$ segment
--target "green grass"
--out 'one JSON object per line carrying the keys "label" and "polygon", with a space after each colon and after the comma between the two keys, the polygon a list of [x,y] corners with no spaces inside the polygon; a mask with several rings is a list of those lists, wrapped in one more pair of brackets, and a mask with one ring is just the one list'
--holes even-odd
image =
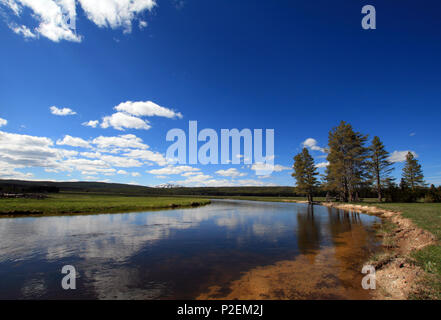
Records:
{"label": "green grass", "polygon": [[408,218],[414,222],[418,226],[423,229],[427,230],[437,237],[438,240],[441,240],[441,203],[373,203],[369,205],[373,205],[379,208],[400,212],[402,212],[403,217]]}
{"label": "green grass", "polygon": [[416,262],[420,267],[426,271],[426,275],[422,281],[423,287],[428,289],[422,290],[418,295],[413,298],[418,299],[441,299],[441,245],[432,245],[424,248],[412,254],[412,258],[414,258]]}
{"label": "green grass", "polygon": [[138,197],[116,196],[78,195],[59,194],[61,195],[53,195],[46,199],[41,200],[31,199],[0,199],[0,216],[23,215],[32,215],[36,214],[41,215],[74,214],[93,213],[105,213],[134,212],[146,210],[196,206],[210,203],[208,199],[193,198],[187,197]]}
{"label": "green grass", "polygon": [[[305,201],[308,199],[304,197],[287,197],[265,196],[198,196],[200,197],[214,199],[227,199],[240,200],[257,201],[278,202],[300,201]],[[317,197],[313,199],[315,200],[313,201],[325,201],[325,197]]]}

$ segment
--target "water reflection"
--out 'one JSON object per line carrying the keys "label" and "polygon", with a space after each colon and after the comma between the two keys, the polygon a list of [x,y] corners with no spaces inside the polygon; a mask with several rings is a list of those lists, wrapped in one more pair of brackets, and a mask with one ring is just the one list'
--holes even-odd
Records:
{"label": "water reflection", "polygon": [[[230,284],[245,272],[259,266],[268,266],[283,260],[306,256],[309,264],[314,264],[317,255],[325,249],[332,249],[337,260],[351,259],[355,253],[342,248],[347,246],[342,239],[343,233],[347,237],[348,232],[355,232],[353,246],[362,247],[372,246],[371,236],[365,230],[377,219],[366,215],[350,214],[329,208],[287,203],[264,203],[225,200],[215,201],[209,206],[191,209],[138,213],[32,218],[0,219],[0,299],[26,298],[147,299],[194,298],[216,286],[216,295],[221,296],[231,291]],[[78,271],[77,290],[65,291],[61,289],[61,267],[67,264],[73,264]]]}

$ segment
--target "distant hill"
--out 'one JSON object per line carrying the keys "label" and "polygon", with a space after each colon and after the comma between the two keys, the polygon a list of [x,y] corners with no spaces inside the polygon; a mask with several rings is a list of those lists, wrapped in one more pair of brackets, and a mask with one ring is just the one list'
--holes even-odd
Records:
{"label": "distant hill", "polygon": [[56,192],[112,194],[140,196],[145,195],[184,195],[225,196],[296,196],[293,187],[200,187],[196,188],[192,187],[185,187],[174,185],[161,185],[157,187],[150,187],[135,185],[113,183],[93,182],[63,182],[41,181],[7,180],[0,179],[0,193],[21,193]]}

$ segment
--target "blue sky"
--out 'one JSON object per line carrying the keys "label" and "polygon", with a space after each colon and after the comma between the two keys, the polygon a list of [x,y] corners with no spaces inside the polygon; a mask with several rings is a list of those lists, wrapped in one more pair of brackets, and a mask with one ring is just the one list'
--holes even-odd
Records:
{"label": "blue sky", "polygon": [[[13,178],[43,180],[91,180],[154,185],[170,182],[187,185],[293,185],[291,174],[292,159],[306,140],[317,163],[327,162],[321,148],[326,147],[328,131],[342,120],[349,121],[357,131],[381,138],[396,162],[395,176],[400,177],[403,155],[408,151],[415,152],[423,167],[427,182],[441,185],[440,103],[441,99],[441,3],[437,1],[396,0],[386,1],[248,1],[100,0],[67,0],[61,1],[0,0],[0,135],[0,178]],[[168,165],[162,160],[170,143],[165,140],[167,131],[173,128],[188,130],[189,120],[197,120],[200,129],[275,129],[275,160],[278,170],[268,177],[257,177],[251,165]],[[361,29],[361,8],[367,4],[375,5],[377,14],[377,30]],[[75,31],[61,16],[68,12],[75,23]],[[145,111],[143,115],[136,114],[137,106]]]}

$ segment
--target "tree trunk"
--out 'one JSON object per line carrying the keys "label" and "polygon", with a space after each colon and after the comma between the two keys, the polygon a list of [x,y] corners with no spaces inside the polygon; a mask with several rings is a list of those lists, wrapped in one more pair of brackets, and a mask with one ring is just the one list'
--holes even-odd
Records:
{"label": "tree trunk", "polygon": [[381,181],[380,176],[378,172],[377,173],[377,185],[378,201],[381,202],[382,202],[382,198]]}

